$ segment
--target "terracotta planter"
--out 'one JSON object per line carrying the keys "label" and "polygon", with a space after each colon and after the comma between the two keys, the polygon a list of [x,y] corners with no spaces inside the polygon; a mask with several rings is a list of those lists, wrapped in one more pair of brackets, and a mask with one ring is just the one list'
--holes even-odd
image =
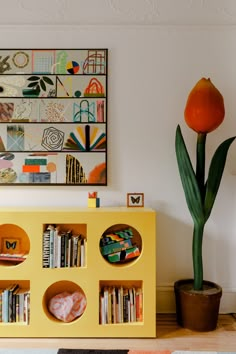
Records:
{"label": "terracotta planter", "polygon": [[215,330],[217,326],[218,317],[221,295],[222,297],[222,288],[218,285],[212,282],[204,281],[203,291],[197,291],[193,290],[193,280],[191,279],[178,280],[180,281],[175,282],[174,287],[176,303],[176,310],[177,320],[178,324],[185,328],[197,331],[203,332]]}

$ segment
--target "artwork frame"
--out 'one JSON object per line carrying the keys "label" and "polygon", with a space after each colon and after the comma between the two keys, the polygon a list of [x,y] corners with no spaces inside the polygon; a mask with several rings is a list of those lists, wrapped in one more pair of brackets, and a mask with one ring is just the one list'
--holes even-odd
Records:
{"label": "artwork frame", "polygon": [[36,49],[0,49],[0,185],[31,185],[98,186],[107,186],[107,128],[108,72],[108,48],[54,49]]}
{"label": "artwork frame", "polygon": [[127,207],[144,207],[144,193],[127,193]]}

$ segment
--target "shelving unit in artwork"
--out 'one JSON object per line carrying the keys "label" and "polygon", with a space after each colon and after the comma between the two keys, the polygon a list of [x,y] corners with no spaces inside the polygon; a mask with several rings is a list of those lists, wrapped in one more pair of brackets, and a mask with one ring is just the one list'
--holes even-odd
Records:
{"label": "shelving unit in artwork", "polygon": [[[0,209],[0,242],[1,252],[8,244],[13,255],[15,250],[26,255],[24,261],[20,262],[0,261],[0,289],[4,289],[13,284],[17,284],[19,289],[27,289],[27,299],[26,304],[28,310],[26,318],[22,321],[17,320],[0,323],[0,332],[2,337],[156,337],[156,331],[156,265],[155,248],[156,230],[155,226],[156,216],[154,210],[143,208],[119,208],[49,209],[20,209]],[[45,245],[44,234],[50,225],[60,230],[61,234],[70,232],[72,238],[78,236],[86,243],[83,265],[72,263],[62,266],[57,263],[45,263]],[[70,322],[65,322],[58,318],[50,311],[49,304],[52,298],[65,292],[72,294],[76,292],[82,294],[85,299],[83,310],[81,314]],[[104,238],[108,239],[112,234],[119,238],[132,236],[130,240],[120,240],[121,248],[117,245],[103,249]],[[108,294],[108,301],[104,311],[102,307],[104,292]],[[111,250],[116,255],[109,258],[106,253]],[[125,299],[125,292],[127,302],[122,301],[122,307],[119,299]],[[124,311],[125,305],[129,305],[129,310]],[[121,316],[121,309],[124,310]]]}
{"label": "shelving unit in artwork", "polygon": [[0,49],[0,55],[2,63],[0,74],[0,184],[25,185],[107,185],[107,168],[106,164],[107,152],[107,70],[108,50],[100,48],[82,49],[24,49]]}

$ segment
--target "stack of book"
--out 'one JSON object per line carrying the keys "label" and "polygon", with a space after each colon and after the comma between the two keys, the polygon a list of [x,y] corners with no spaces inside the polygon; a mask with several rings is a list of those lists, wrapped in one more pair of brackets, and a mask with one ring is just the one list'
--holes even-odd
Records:
{"label": "stack of book", "polygon": [[100,294],[100,324],[124,323],[133,322],[139,322],[143,321],[143,296],[142,289],[138,287],[106,286],[101,289]]}
{"label": "stack of book", "polygon": [[80,234],[73,234],[72,230],[62,231],[60,230],[59,226],[53,225],[48,225],[46,229],[43,234],[43,268],[51,268],[74,267],[84,267],[86,264],[86,239]]}
{"label": "stack of book", "polygon": [[19,284],[10,284],[9,286],[3,289],[0,289],[0,322],[8,323],[17,322],[23,322],[29,325],[30,311],[30,292],[28,288],[20,288]]}
{"label": "stack of book", "polygon": [[115,231],[108,234],[103,235],[100,241],[100,249],[101,253],[105,259],[107,259],[110,263],[125,262],[137,257],[140,255],[140,251],[137,245],[133,244],[132,240],[133,236],[133,232],[132,229],[124,229],[126,230]]}
{"label": "stack of book", "polygon": [[27,258],[27,254],[22,253],[18,254],[14,253],[13,254],[5,253],[0,253],[0,261],[12,262],[18,264],[16,263],[20,263],[22,262]]}

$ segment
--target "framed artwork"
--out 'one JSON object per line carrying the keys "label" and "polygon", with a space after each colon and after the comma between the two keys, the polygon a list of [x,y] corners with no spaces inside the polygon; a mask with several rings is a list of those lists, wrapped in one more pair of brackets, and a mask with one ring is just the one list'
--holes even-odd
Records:
{"label": "framed artwork", "polygon": [[16,254],[20,253],[21,249],[21,240],[18,238],[7,238],[3,237],[1,241],[1,253],[8,254]]}
{"label": "framed artwork", "polygon": [[0,184],[27,185],[107,185],[107,71],[108,49],[5,49],[0,51]]}
{"label": "framed artwork", "polygon": [[144,193],[127,193],[127,207],[143,207],[144,205]]}

